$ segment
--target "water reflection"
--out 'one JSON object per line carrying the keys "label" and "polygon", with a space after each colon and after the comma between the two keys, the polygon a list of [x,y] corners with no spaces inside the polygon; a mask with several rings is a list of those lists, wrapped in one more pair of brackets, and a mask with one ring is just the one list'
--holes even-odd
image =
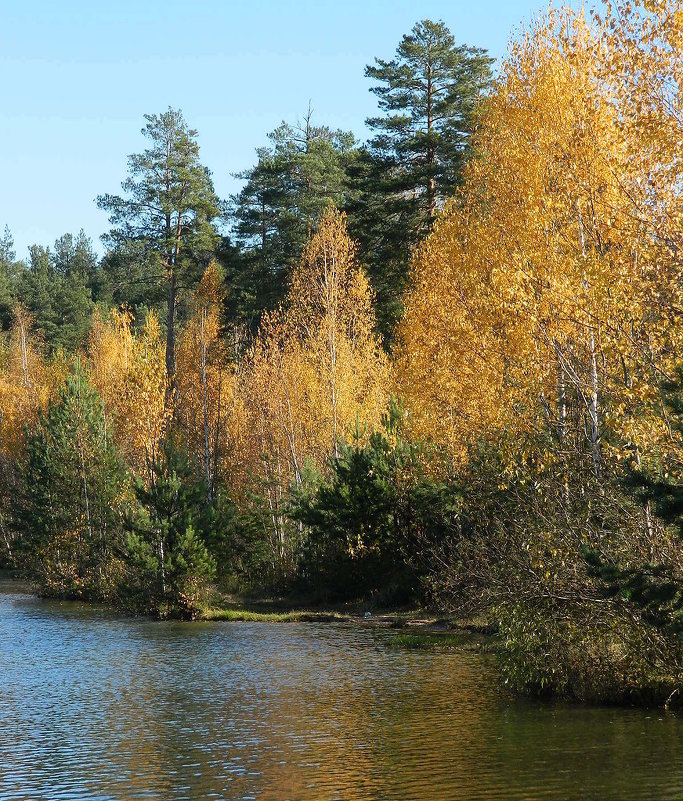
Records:
{"label": "water reflection", "polygon": [[319,624],[178,624],[126,619],[78,605],[49,603],[0,589],[0,801],[96,799],[260,799],[264,801],[338,799],[363,801],[373,799],[500,799],[541,800],[680,799],[683,795],[683,721],[674,715],[636,710],[591,709],[515,701],[496,690],[494,670],[478,654],[406,652],[387,647],[394,632],[361,626]]}

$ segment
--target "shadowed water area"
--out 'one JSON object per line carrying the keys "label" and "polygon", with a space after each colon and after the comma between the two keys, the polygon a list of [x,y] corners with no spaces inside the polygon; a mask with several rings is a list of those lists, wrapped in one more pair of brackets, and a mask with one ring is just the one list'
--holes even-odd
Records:
{"label": "shadowed water area", "polygon": [[481,653],[409,651],[392,647],[395,631],[353,624],[161,623],[122,617],[78,604],[41,601],[6,583],[0,583],[0,801],[31,799],[165,799],[262,799],[268,801],[319,799],[439,799],[610,800],[683,798],[683,718],[664,712],[556,705],[512,699],[498,689],[495,669]]}

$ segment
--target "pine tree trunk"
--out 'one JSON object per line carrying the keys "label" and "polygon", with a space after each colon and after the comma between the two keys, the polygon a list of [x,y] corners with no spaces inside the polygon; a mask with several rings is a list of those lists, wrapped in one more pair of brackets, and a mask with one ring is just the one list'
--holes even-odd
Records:
{"label": "pine tree trunk", "polygon": [[436,217],[436,185],[434,173],[435,169],[435,150],[431,139],[433,128],[433,97],[432,74],[433,69],[431,63],[428,65],[427,82],[427,128],[428,140],[427,163],[429,174],[427,189],[429,222],[430,227]]}

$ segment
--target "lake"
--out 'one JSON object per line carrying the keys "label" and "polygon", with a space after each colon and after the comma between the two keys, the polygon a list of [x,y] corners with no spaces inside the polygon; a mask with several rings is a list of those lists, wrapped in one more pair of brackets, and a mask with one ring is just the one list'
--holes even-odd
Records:
{"label": "lake", "polygon": [[411,651],[393,646],[394,630],[360,623],[176,623],[127,618],[80,604],[39,600],[7,581],[0,583],[0,801],[46,799],[98,801],[144,799],[257,799],[268,801],[412,799],[557,801],[683,799],[683,715],[655,710],[595,708],[513,699],[500,689],[491,658],[476,652]]}

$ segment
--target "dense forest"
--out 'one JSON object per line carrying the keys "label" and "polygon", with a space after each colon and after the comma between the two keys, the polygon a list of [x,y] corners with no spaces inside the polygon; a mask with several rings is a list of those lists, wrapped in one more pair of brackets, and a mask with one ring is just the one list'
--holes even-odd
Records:
{"label": "dense forest", "polygon": [[197,617],[221,591],[295,597],[321,605],[361,599],[370,608],[418,604],[485,619],[498,631],[502,676],[514,690],[596,700],[676,702],[683,679],[683,216],[680,150],[683,139],[683,13],[677,0],[616,0],[601,15],[550,10],[512,43],[496,74],[485,50],[458,44],[444,23],[423,20],[401,39],[392,60],[376,59],[365,71],[379,107],[367,142],[318,122],[310,111],[270,133],[234,197],[219,200],[199,153],[198,136],[177,109],[145,117],[145,150],[131,156],[121,195],[103,194],[96,201],[111,219],[102,259],[84,232],[30,248],[28,261],[17,260],[9,230],[0,241],[0,563],[26,575],[46,595],[103,601],[155,616]]}

